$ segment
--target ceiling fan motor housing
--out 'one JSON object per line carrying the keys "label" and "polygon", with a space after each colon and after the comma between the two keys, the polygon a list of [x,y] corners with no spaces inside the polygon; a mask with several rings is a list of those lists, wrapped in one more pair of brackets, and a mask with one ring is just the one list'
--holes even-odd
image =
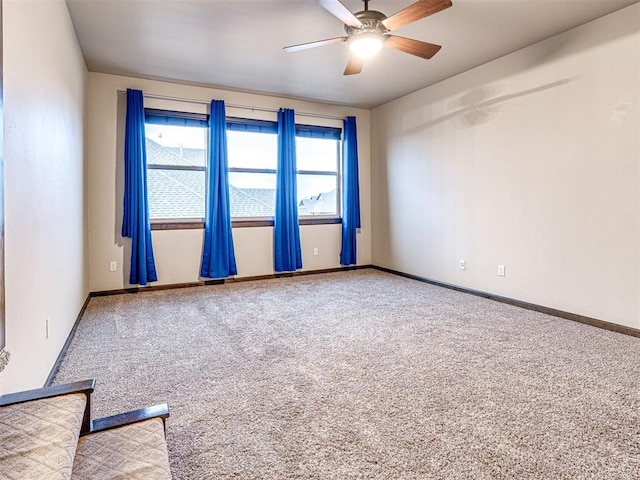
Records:
{"label": "ceiling fan motor housing", "polygon": [[364,25],[361,27],[356,27],[345,25],[345,30],[348,36],[364,33],[368,33],[383,34],[389,31],[382,23],[387,17],[387,16],[380,12],[371,10],[366,10],[355,13],[354,16]]}

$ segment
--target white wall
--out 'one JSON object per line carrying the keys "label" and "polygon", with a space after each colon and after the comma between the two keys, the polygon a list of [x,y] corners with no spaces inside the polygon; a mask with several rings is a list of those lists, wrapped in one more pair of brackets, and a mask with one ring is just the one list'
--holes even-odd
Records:
{"label": "white wall", "polygon": [[[120,230],[122,215],[122,160],[124,125],[124,96],[121,92],[129,88],[140,89],[146,94],[176,97],[209,102],[212,98],[225,100],[226,104],[245,105],[276,109],[282,107],[292,108],[299,112],[313,113],[343,117],[349,115],[356,115],[358,128],[362,223],[361,232],[358,236],[358,264],[371,263],[370,178],[370,112],[366,110],[267,96],[104,74],[90,73],[88,86],[88,183],[89,215],[89,267],[90,289],[96,291],[120,289],[128,287],[129,241],[121,239]],[[203,230],[174,230],[169,231],[153,231],[152,236],[158,279],[157,285],[199,281]],[[271,227],[234,228],[233,235],[239,277],[273,274],[273,231]],[[304,271],[339,267],[341,225],[315,225],[301,227]],[[150,99],[145,99],[145,105],[150,107],[199,112],[206,112],[207,105]],[[227,113],[236,116],[275,119],[275,114],[227,108]],[[331,126],[342,126],[341,121],[316,119],[312,121]],[[109,272],[110,261],[118,261],[118,272]],[[319,248],[319,256],[312,256],[313,248]],[[302,117],[298,121],[311,123],[310,118]]]}
{"label": "white wall", "polygon": [[[4,111],[6,226],[6,341],[12,359],[0,378],[0,391],[7,392],[42,387],[88,294],[88,278],[86,272],[86,247],[84,195],[83,132],[86,70],[65,3],[61,0],[3,0],[4,61]],[[46,339],[45,320],[50,317],[50,336]]]}
{"label": "white wall", "polygon": [[[635,5],[375,109],[372,114],[373,263],[405,272],[625,325],[640,329],[640,131],[639,118],[640,62],[640,5]],[[497,277],[497,265],[506,265],[506,277]],[[458,260],[467,259],[467,271],[459,270]]]}

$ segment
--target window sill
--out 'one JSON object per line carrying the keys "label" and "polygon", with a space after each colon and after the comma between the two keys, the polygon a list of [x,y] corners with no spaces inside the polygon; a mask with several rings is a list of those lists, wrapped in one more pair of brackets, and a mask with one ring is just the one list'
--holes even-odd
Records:
{"label": "window sill", "polygon": [[[204,221],[173,221],[171,222],[155,222],[151,224],[151,230],[179,230],[204,229]],[[246,220],[232,220],[232,228],[265,227],[271,227],[275,224],[273,219],[248,219]],[[299,219],[299,225],[303,226],[310,225],[341,224],[343,219],[336,217],[311,218],[307,217]]]}
{"label": "window sill", "polygon": [[165,222],[159,221],[151,223],[151,230],[173,230],[204,229],[204,221],[177,221]]}

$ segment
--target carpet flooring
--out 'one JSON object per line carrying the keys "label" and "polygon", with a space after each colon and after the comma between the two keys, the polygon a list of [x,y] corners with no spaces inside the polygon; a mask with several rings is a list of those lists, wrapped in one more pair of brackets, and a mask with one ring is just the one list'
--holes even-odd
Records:
{"label": "carpet flooring", "polygon": [[92,411],[97,417],[164,402],[171,408],[166,431],[174,479],[311,479],[316,480],[387,479],[565,479],[640,480],[640,339],[634,338],[373,270],[359,270],[270,280],[92,298],[54,382],[61,383],[94,377],[98,380]]}

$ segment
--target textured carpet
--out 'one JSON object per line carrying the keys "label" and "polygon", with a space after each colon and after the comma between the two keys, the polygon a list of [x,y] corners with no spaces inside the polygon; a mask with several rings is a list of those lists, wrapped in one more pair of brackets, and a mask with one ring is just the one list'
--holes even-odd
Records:
{"label": "textured carpet", "polygon": [[476,479],[640,479],[640,339],[634,338],[372,270],[354,271],[127,295],[92,298],[55,381],[59,383],[94,377],[98,379],[93,415],[102,416],[166,401],[172,408],[167,430],[171,467],[175,479]]}

